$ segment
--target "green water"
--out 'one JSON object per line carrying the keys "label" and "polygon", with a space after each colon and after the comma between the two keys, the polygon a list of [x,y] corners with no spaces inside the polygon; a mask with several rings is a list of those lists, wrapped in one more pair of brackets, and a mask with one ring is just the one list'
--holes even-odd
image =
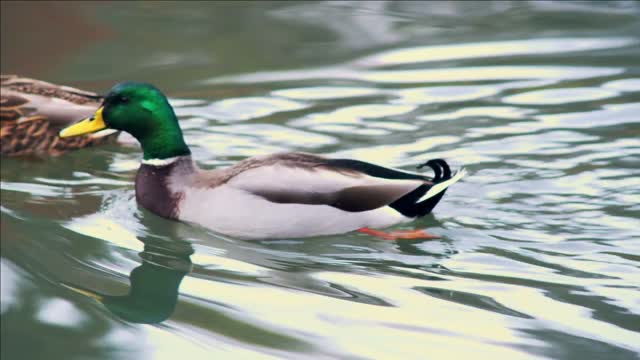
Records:
{"label": "green water", "polygon": [[[309,359],[636,359],[640,351],[640,81],[640,6],[638,2],[423,2],[173,3],[167,2],[39,3],[2,3],[2,70],[101,92],[122,80],[152,81],[170,96],[197,161],[204,167],[225,166],[246,157],[287,149],[350,157],[407,169],[436,156],[468,169],[470,175],[450,189],[433,214],[402,228],[424,228],[443,237],[434,241],[385,241],[358,234],[308,239],[278,239],[250,242],[224,237],[195,226],[166,221],[136,206],[132,181],[142,152],[135,143],[88,149],[52,159],[1,159],[1,359]],[[103,303],[69,288],[100,293]]]}

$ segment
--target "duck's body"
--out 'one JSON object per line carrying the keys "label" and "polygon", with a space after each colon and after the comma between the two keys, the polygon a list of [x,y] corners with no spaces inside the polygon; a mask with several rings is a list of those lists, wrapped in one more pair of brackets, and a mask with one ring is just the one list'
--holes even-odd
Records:
{"label": "duck's body", "polygon": [[344,233],[365,228],[381,228],[408,221],[428,214],[442,198],[448,186],[456,182],[464,175],[463,171],[453,175],[444,160],[432,160],[422,165],[432,167],[435,177],[392,169],[352,159],[333,159],[306,153],[283,153],[247,159],[227,168],[206,171],[199,169],[192,159],[172,109],[160,91],[148,84],[124,83],[114,88],[94,116],[62,131],[60,136],[72,136],[111,127],[129,132],[140,141],[145,155],[136,177],[136,198],[138,203],[152,212],[166,218],[196,223],[220,233],[243,239],[293,238]]}
{"label": "duck's body", "polygon": [[97,94],[65,86],[61,86],[38,80],[20,77],[15,75],[2,75],[0,79],[1,88],[0,109],[0,154],[4,156],[37,155],[59,155],[69,150],[73,150],[114,141],[117,136],[114,131],[109,131],[71,138],[58,138],[58,132],[63,128],[95,112],[98,108],[103,99]]}
{"label": "duck's body", "polygon": [[[136,177],[136,199],[145,208],[163,217],[200,224],[221,233],[244,239],[303,237],[344,233],[367,227],[381,228],[408,221],[429,213],[445,192],[426,195],[435,182],[424,175],[399,171],[353,160],[328,158],[304,153],[283,153],[247,159],[229,168],[205,171],[198,168],[189,155],[174,158],[167,161],[147,161],[142,163]],[[443,165],[446,176],[436,179],[435,183],[452,182],[448,166],[443,162],[435,162],[433,166]]]}

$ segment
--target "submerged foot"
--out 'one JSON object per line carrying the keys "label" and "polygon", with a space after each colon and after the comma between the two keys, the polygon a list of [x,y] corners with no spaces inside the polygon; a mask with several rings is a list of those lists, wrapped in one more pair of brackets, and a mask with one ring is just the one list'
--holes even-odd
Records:
{"label": "submerged foot", "polygon": [[374,236],[380,237],[386,240],[417,239],[437,239],[441,237],[439,236],[425,232],[427,231],[418,229],[414,230],[401,231],[385,232],[373,229],[367,228],[361,228],[356,231]]}

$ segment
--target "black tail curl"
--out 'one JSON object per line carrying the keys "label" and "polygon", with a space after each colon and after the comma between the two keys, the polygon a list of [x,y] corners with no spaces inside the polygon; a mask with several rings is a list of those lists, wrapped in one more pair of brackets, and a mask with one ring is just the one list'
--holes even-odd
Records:
{"label": "black tail curl", "polygon": [[451,169],[444,159],[432,159],[416,167],[419,169],[426,167],[430,167],[434,172],[433,185],[429,185],[425,184],[417,188],[389,205],[397,211],[408,217],[421,217],[431,212],[445,194],[446,189],[434,196],[419,203],[416,202],[434,185],[447,180],[451,179]]}
{"label": "black tail curl", "polygon": [[451,171],[449,166],[444,159],[432,159],[422,164],[417,166],[417,170],[428,166],[433,170],[435,175],[433,180],[434,184],[443,181],[445,181],[451,178]]}

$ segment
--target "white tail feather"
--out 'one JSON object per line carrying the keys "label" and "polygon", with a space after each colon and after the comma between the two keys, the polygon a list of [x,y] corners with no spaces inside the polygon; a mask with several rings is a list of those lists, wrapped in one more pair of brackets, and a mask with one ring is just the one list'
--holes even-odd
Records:
{"label": "white tail feather", "polygon": [[447,180],[437,184],[431,187],[427,193],[418,200],[418,203],[430,198],[434,196],[443,191],[451,185],[457,182],[461,179],[467,174],[466,169],[462,168],[454,174],[454,176]]}

